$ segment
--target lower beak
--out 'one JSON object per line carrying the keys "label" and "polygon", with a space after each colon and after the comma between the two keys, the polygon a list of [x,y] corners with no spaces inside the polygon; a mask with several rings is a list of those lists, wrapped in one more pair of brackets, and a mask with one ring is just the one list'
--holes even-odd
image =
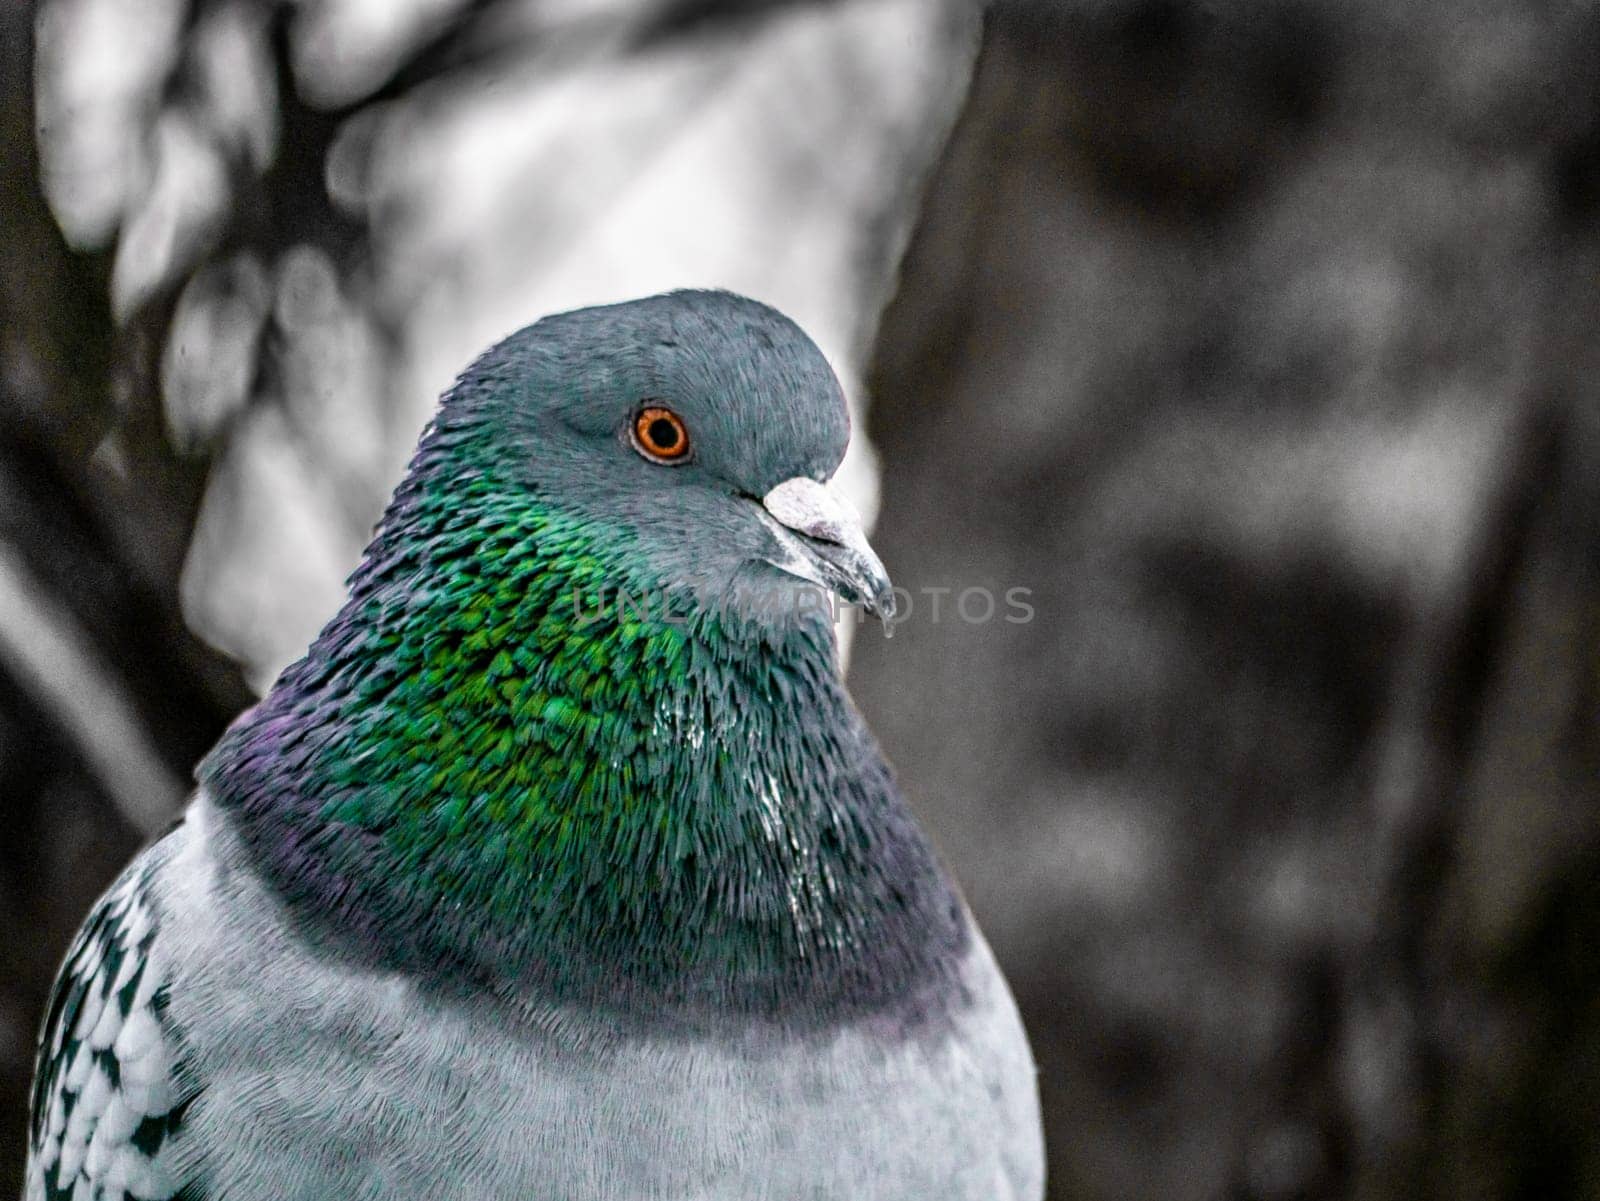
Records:
{"label": "lower beak", "polygon": [[824,485],[806,477],[795,477],[772,488],[763,499],[763,508],[787,537],[800,561],[774,563],[780,568],[829,588],[849,603],[860,604],[866,611],[887,622],[893,617],[896,605],[892,585],[883,564],[866,540],[859,515],[852,506]]}

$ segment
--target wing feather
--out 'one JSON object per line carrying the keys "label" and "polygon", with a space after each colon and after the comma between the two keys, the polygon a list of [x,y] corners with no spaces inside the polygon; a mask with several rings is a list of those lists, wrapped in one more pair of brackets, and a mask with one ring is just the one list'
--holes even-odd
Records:
{"label": "wing feather", "polygon": [[180,1195],[161,1154],[181,1122],[182,1110],[172,1084],[180,1042],[165,1020],[165,990],[158,919],[150,898],[150,880],[163,858],[160,844],[136,860],[105,894],[81,929],[58,976],[41,1033],[34,1085],[25,1198],[29,1201],[171,1201]]}

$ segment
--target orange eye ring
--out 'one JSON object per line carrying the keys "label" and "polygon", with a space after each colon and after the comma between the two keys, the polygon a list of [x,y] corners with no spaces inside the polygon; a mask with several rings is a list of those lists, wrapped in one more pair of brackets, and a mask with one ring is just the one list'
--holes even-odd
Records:
{"label": "orange eye ring", "polygon": [[670,409],[662,406],[648,406],[637,412],[632,425],[632,440],[637,450],[648,459],[660,463],[676,463],[684,460],[690,449],[689,433],[682,419]]}

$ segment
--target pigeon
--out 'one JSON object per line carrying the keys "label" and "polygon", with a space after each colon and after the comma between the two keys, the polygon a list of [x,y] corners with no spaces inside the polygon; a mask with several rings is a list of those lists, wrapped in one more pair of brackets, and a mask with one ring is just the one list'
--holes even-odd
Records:
{"label": "pigeon", "polygon": [[68,954],[47,1011],[33,1092],[25,1201],[325,1201],[544,1201],[1039,1201],[1044,1167],[1035,1070],[1018,1012],[994,958],[843,686],[835,625],[845,605],[887,620],[895,593],[854,512],[828,485],[850,436],[838,379],[812,340],[773,308],[726,292],[683,291],[546,317],[487,350],[447,391],[331,622],[198,766],[196,790],[179,824],[135,859],[91,913]]}

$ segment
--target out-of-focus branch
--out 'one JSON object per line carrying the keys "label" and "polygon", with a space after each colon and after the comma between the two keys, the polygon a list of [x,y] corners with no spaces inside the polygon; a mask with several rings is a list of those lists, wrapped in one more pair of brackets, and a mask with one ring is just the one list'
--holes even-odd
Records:
{"label": "out-of-focus branch", "polygon": [[642,6],[643,15],[630,34],[630,42],[637,50],[651,48],[676,40],[700,36],[721,36],[740,31],[751,23],[771,18],[798,7],[819,7],[837,0],[664,0],[651,6]]}
{"label": "out-of-focus branch", "polygon": [[445,14],[431,32],[420,39],[367,95],[343,107],[334,115],[346,119],[371,106],[414,95],[420,89],[447,77],[460,81],[463,77],[513,61],[517,56],[526,54],[530,48],[504,36],[504,24],[520,11],[526,13],[527,5],[515,0],[470,0],[459,9]]}
{"label": "out-of-focus branch", "polygon": [[129,825],[151,837],[170,821],[188,791],[167,768],[151,743],[149,733],[118,680],[94,659],[91,643],[60,609],[50,604],[50,593],[31,575],[11,548],[0,542],[0,611],[6,614],[0,626],[0,665],[18,679],[72,738],[99,783]]}

